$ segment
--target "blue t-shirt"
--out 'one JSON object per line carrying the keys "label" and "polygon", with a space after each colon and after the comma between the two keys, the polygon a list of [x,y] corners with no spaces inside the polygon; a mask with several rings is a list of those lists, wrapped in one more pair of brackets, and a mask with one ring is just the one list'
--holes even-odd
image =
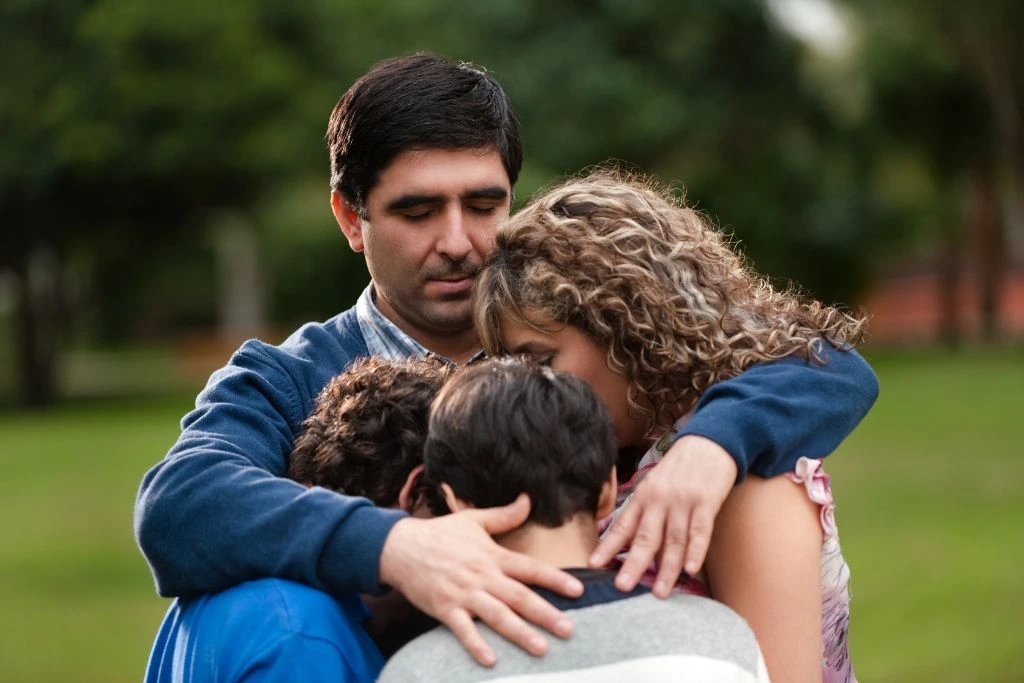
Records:
{"label": "blue t-shirt", "polygon": [[222,592],[174,602],[165,617],[151,653],[145,683],[222,683],[300,680],[310,683],[349,681],[374,681],[382,669],[383,657],[361,624],[370,615],[356,594],[339,599],[304,585],[280,579],[264,579],[244,583]]}

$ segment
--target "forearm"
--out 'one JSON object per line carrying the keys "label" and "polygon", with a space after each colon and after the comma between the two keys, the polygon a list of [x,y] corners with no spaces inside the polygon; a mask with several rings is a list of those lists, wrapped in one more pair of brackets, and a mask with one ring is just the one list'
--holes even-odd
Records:
{"label": "forearm", "polygon": [[345,590],[371,592],[378,590],[380,549],[391,527],[403,514],[376,508],[365,499],[345,497],[321,488],[308,489],[262,470],[243,458],[209,450],[169,458],[152,469],[143,481],[136,507],[136,535],[152,570],[160,595],[171,597],[218,591],[250,579],[269,577],[286,578],[336,593]]}
{"label": "forearm", "polygon": [[711,387],[700,399],[691,418],[678,433],[677,437],[693,434],[708,438],[722,446],[737,463],[739,481],[749,472],[767,477],[792,470],[800,457],[823,458],[832,452],[865,416],[878,395],[878,381],[869,365],[854,351],[842,351],[822,342],[823,364],[792,358],[753,366],[740,375]]}
{"label": "forearm", "polygon": [[181,437],[165,458],[145,475],[135,505],[135,529],[139,545],[150,564],[161,595],[180,596],[216,591],[252,578],[284,577],[333,592],[345,590],[372,592],[378,589],[379,561],[383,541],[401,513],[374,508],[367,500],[347,497],[322,489],[307,489],[283,477],[295,434],[326,377],[293,375],[267,349],[257,344],[247,344],[228,366],[216,373],[197,401],[197,408],[183,420]]}

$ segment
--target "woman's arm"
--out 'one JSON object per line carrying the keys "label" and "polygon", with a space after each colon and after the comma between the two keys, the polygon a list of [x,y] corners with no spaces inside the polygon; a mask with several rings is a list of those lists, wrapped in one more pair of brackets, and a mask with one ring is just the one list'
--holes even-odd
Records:
{"label": "woman's arm", "polygon": [[699,435],[718,443],[736,461],[738,480],[742,480],[748,473],[769,477],[792,471],[799,457],[823,458],[829,455],[857,426],[877,399],[879,388],[877,377],[864,359],[855,350],[839,350],[824,342],[818,346],[823,363],[811,362],[795,357],[754,365],[739,375],[711,386],[697,403],[692,417],[676,436]]}
{"label": "woman's arm", "polygon": [[642,482],[628,507],[602,541],[590,564],[602,567],[629,543],[632,547],[616,581],[620,590],[631,590],[656,554],[660,557],[658,579],[653,592],[664,598],[685,564],[686,571],[694,575],[701,567],[716,524],[716,513],[735,482],[743,480],[747,473],[769,477],[793,470],[799,457],[822,458],[830,454],[861,420],[878,396],[878,380],[868,364],[853,350],[840,351],[825,343],[821,344],[822,365],[794,357],[756,365],[737,376],[710,387],[656,469]]}
{"label": "woman's arm", "polygon": [[809,499],[803,487],[782,476],[766,479],[752,475],[732,491],[718,515],[706,565],[712,596],[735,610],[749,622],[760,644],[772,680],[797,682],[822,681],[821,586],[821,558],[823,538],[818,505]]}

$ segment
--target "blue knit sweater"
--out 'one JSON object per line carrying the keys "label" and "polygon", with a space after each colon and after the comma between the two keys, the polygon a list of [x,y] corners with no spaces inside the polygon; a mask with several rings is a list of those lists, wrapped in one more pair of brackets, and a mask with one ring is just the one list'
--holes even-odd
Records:
{"label": "blue knit sweater", "polygon": [[[355,359],[368,354],[353,308],[321,324],[305,324],[278,347],[250,339],[234,354],[227,365],[213,374],[196,401],[196,408],[183,418],[181,435],[166,457],[145,475],[135,505],[135,533],[152,570],[160,596],[186,596],[217,591],[253,579],[272,577],[294,580],[337,595],[349,591],[380,592],[379,561],[386,535],[404,513],[375,507],[365,498],[347,497],[322,488],[306,488],[285,478],[288,454],[322,387]],[[877,397],[878,385],[874,373],[858,354],[824,346],[825,365],[790,359],[757,366],[706,391],[681,434],[700,434],[722,445],[736,460],[739,472],[770,476],[792,469],[799,456],[820,458],[829,454],[861,420]]]}

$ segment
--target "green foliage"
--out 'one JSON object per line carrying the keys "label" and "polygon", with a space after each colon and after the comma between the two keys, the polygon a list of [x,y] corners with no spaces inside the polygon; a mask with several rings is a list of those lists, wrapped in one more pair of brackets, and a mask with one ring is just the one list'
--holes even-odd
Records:
{"label": "green foliage", "polygon": [[201,264],[215,216],[228,211],[259,227],[273,323],[326,318],[347,306],[366,281],[366,272],[338,238],[323,196],[298,208],[292,187],[328,182],[322,138],[328,114],[341,93],[376,60],[426,49],[479,64],[493,71],[512,97],[522,122],[527,161],[517,193],[520,201],[540,187],[592,164],[616,159],[685,189],[689,200],[732,233],[756,267],[779,281],[793,280],[825,301],[855,304],[871,279],[873,256],[960,217],[962,169],[998,153],[992,133],[991,75],[980,66],[978,44],[1004,45],[1009,65],[1021,56],[1005,30],[1020,13],[1013,3],[987,0],[978,12],[953,3],[849,1],[856,51],[841,58],[817,56],[785,32],[761,0],[661,2],[657,0],[496,0],[486,3],[343,0],[304,3],[111,0],[11,0],[0,9],[0,36],[9,68],[0,84],[0,222],[0,266],[23,274],[32,251],[46,244],[75,275],[91,325],[78,326],[96,339],[131,338],[155,332],[171,335],[211,314],[211,296],[200,283],[179,293],[208,300],[155,307],[185,311],[142,322],[166,282],[192,277],[180,267],[190,249]]}
{"label": "green foliage", "polygon": [[273,320],[290,329],[308,320],[323,320],[339,312],[344,302],[354,302],[369,279],[362,256],[351,251],[330,210],[327,182],[320,177],[308,181],[288,184],[268,202],[260,217],[263,262],[272,285],[269,300],[269,314]]}

